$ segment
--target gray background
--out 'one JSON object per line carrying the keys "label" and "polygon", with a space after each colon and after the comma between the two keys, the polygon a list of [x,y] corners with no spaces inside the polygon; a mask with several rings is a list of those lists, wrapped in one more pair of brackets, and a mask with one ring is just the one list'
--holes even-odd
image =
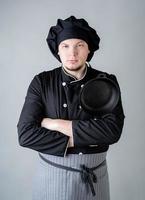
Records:
{"label": "gray background", "polygon": [[119,142],[111,146],[107,156],[110,179],[111,200],[145,200],[145,160],[143,155],[145,148],[145,119],[144,115],[145,111],[145,97],[144,93],[145,89],[144,71],[145,59],[145,1],[141,0],[84,0],[80,1],[76,0],[71,1],[67,0],[31,0],[27,1],[15,0],[1,0],[0,3],[0,103],[0,196],[0,200],[14,200],[18,199],[23,200],[31,200],[31,195],[32,179],[37,157],[37,153],[29,149],[23,148],[18,145],[16,125],[20,114],[28,86],[33,76],[42,71],[51,69],[60,65],[54,57],[50,53],[45,40],[49,29],[51,25],[55,25],[57,18],[65,18],[73,15],[87,19],[90,25],[96,29],[101,39],[100,50],[96,52],[90,64],[95,68],[116,74],[122,91],[122,97],[126,118],[122,136]]}

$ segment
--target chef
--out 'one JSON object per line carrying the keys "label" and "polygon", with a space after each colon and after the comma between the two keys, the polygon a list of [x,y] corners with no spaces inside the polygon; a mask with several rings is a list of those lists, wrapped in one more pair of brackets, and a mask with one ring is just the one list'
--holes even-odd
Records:
{"label": "chef", "polygon": [[[48,71],[42,72],[36,75],[30,83],[17,127],[19,140],[20,145],[34,150],[38,152],[38,164],[33,186],[33,200],[110,200],[109,185],[106,157],[109,145],[118,142],[121,135],[124,122],[124,114],[121,101],[121,97],[119,94],[119,99],[117,104],[114,109],[107,113],[100,115],[100,113],[92,113],[82,108],[80,101],[80,94],[83,88],[88,81],[102,74],[103,74],[118,85],[115,75],[110,74],[103,72],[91,67],[89,62],[93,56],[95,51],[99,49],[99,45],[100,39],[96,31],[89,25],[85,19],[77,19],[74,15],[66,19],[58,19],[56,25],[50,28],[47,39],[47,43],[53,55],[61,62],[61,66]],[[92,98],[95,98],[92,93]]]}

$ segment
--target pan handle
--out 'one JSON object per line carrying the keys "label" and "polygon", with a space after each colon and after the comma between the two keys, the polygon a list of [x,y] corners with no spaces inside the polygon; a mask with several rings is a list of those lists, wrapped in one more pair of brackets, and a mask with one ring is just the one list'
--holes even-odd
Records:
{"label": "pan handle", "polygon": [[107,75],[104,73],[99,73],[101,74],[97,75],[97,78],[107,78]]}

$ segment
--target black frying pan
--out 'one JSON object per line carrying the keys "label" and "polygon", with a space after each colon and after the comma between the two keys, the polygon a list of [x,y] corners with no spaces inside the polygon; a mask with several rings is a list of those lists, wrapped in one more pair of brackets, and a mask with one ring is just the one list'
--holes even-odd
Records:
{"label": "black frying pan", "polygon": [[111,79],[106,77],[106,75],[102,74],[99,77],[92,79],[85,84],[80,94],[80,103],[83,109],[88,112],[92,114],[95,113],[108,113],[112,111],[116,106],[118,102],[120,94],[120,91],[118,85]]}

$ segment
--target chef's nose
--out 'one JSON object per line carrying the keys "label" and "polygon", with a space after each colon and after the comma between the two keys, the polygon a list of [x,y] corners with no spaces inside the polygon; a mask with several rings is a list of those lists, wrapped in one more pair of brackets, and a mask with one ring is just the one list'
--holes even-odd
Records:
{"label": "chef's nose", "polygon": [[73,46],[74,47],[70,47],[70,52],[69,50],[70,55],[75,56],[79,53],[78,52],[77,47]]}

